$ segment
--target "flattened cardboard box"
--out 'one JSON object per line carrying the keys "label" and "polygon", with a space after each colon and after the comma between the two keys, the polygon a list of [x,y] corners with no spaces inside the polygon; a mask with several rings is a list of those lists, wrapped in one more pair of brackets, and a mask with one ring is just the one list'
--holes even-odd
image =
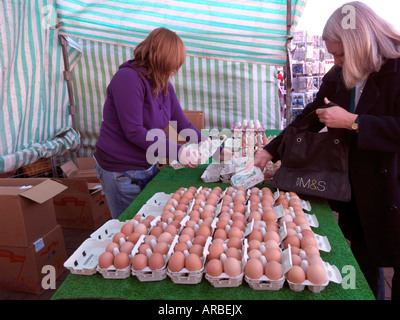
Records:
{"label": "flattened cardboard box", "polygon": [[46,234],[57,225],[56,217],[52,198],[66,189],[67,187],[50,179],[44,178],[12,178],[8,179],[0,179],[0,246],[27,247],[31,245],[34,241]]}
{"label": "flattened cardboard box", "polygon": [[92,183],[83,178],[54,178],[53,180],[62,184],[69,188],[53,198],[57,222],[64,227],[82,229],[95,230],[111,218],[110,212],[107,203],[105,196],[100,183]]}
{"label": "flattened cardboard box", "polygon": [[[51,281],[55,281],[65,270],[63,265],[67,257],[62,229],[59,225],[26,248],[16,247],[0,246],[0,286],[16,291],[32,293],[40,293],[44,291],[42,281],[47,285],[51,284]],[[49,266],[46,270],[42,270],[44,266]]]}

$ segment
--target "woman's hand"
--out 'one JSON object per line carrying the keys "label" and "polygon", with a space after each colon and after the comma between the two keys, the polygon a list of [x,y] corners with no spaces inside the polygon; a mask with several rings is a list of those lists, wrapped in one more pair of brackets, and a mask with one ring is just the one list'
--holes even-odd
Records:
{"label": "woman's hand", "polygon": [[[324,123],[327,127],[332,128],[342,128],[351,130],[351,127],[358,115],[351,113],[339,106],[334,106],[332,107],[324,108],[315,110],[317,115],[318,115],[320,122]],[[324,100],[326,104],[331,103],[326,97]]]}
{"label": "woman's hand", "polygon": [[199,165],[199,161],[200,157],[198,150],[186,147],[183,146],[179,151],[178,159],[181,164],[187,167],[192,168],[196,167]]}
{"label": "woman's hand", "polygon": [[255,155],[254,160],[254,166],[256,166],[260,168],[263,171],[269,161],[272,160],[273,156],[266,150],[264,148],[261,152],[257,152]]}

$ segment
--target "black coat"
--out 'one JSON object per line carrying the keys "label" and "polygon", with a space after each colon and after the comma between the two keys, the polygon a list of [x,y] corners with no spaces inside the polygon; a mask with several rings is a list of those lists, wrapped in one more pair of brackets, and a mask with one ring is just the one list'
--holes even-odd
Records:
{"label": "black coat", "polygon": [[[339,203],[339,220],[343,219],[343,233],[351,240],[352,233],[357,233],[357,221],[361,226],[360,230],[364,233],[368,248],[377,266],[400,266],[400,59],[388,59],[379,72],[371,74],[367,81],[355,112],[359,115],[359,132],[350,132],[349,171],[353,200],[356,204],[358,214],[352,210],[351,203]],[[304,109],[303,113],[296,118],[291,125],[296,126],[309,112],[325,106],[324,96],[349,111],[350,101],[350,90],[346,89],[342,80],[342,70],[340,66],[335,66],[323,77],[323,82],[315,100]],[[285,131],[265,147],[274,157],[273,161],[279,160],[277,150]],[[314,131],[324,127],[316,118]]]}

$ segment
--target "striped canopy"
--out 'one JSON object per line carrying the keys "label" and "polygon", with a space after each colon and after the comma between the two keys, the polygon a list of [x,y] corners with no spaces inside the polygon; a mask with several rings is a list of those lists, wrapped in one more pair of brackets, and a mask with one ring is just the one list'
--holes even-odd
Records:
{"label": "striped canopy", "polygon": [[[177,75],[172,81],[183,109],[205,111],[206,127],[224,129],[236,120],[258,118],[268,129],[278,129],[280,117],[275,66],[286,64],[286,0],[219,0],[215,1],[197,0],[157,0],[153,1],[109,0],[2,0],[0,6],[0,39],[2,47],[0,51],[0,106],[2,114],[0,118],[0,173],[14,170],[43,158],[64,154],[69,151],[82,150],[81,155],[91,156],[100,128],[105,94],[109,80],[122,62],[133,57],[132,49],[156,27],[166,27],[176,32],[185,42],[188,56],[186,62]],[[68,50],[77,108],[78,133],[73,129],[68,111],[69,100],[63,74],[64,68],[61,48],[58,42],[58,35],[68,36]],[[292,0],[292,25],[296,25],[308,0]]]}
{"label": "striped canopy", "polygon": [[[285,47],[287,35],[287,0],[184,0],[150,0],[146,1],[126,0],[57,0],[57,8],[60,25],[60,33],[80,38],[125,46],[134,46],[141,41],[154,29],[158,27],[165,27],[174,31],[182,38],[187,48],[188,54],[192,56],[213,58],[226,60],[279,65],[286,64],[286,52]],[[292,25],[296,25],[306,4],[306,0],[292,0]]]}

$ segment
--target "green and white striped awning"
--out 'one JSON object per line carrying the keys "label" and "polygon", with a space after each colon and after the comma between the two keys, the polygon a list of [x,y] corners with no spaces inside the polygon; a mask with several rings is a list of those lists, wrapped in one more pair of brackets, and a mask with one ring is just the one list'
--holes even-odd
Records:
{"label": "green and white striped awning", "polygon": [[1,0],[0,5],[0,143],[0,173],[13,171],[21,167],[32,163],[41,158],[46,158],[76,150],[80,144],[80,136],[71,126],[67,108],[68,104],[68,97],[65,83],[62,75],[64,68],[61,48],[58,44],[57,31],[50,28],[52,20],[55,16],[54,0]]}
{"label": "green and white striped awning", "polygon": [[[251,0],[156,0],[146,1],[124,0],[56,0],[60,34],[106,43],[134,47],[140,42],[154,29],[158,27],[166,27],[176,32],[183,40],[187,48],[188,55],[202,57],[226,60],[274,65],[282,65],[286,63],[287,14],[287,0],[267,0],[263,1]],[[296,25],[308,0],[292,0],[292,25]]]}

